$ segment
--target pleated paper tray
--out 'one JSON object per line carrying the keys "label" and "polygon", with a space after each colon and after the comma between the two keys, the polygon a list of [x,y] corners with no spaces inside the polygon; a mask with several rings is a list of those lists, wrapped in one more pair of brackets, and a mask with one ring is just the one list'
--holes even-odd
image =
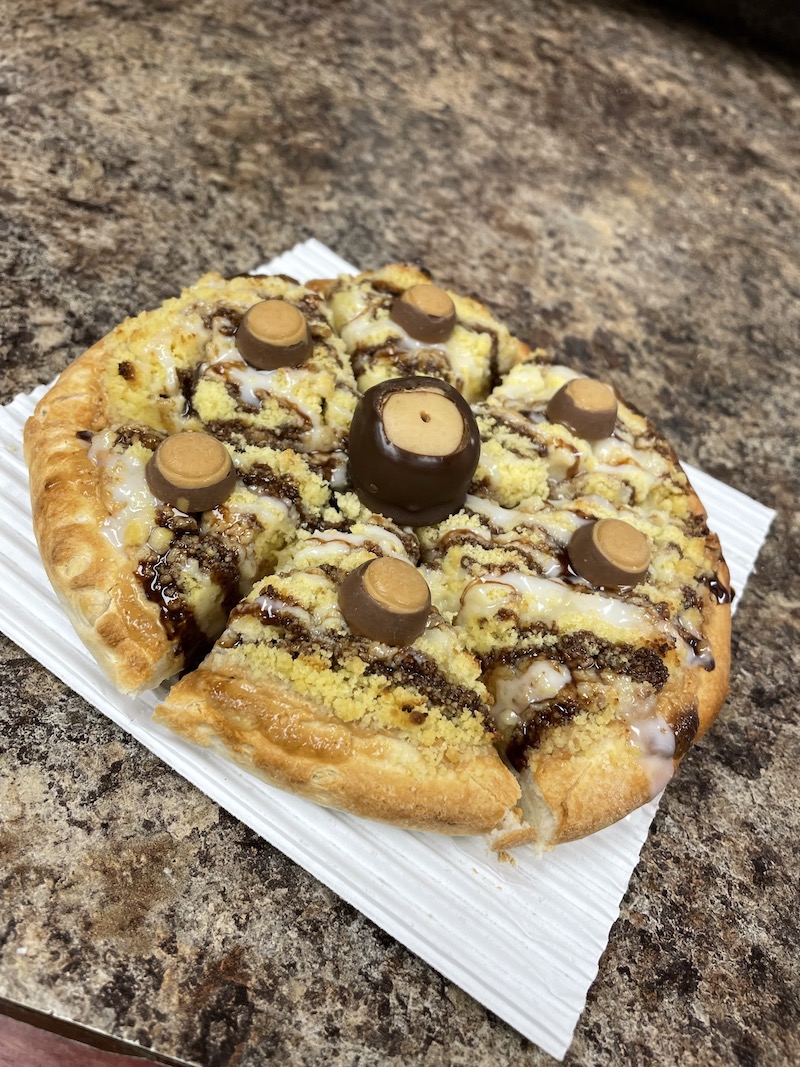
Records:
{"label": "pleated paper tray", "polygon": [[[68,624],[42,568],[32,532],[27,476],[22,450],[22,428],[45,386],[0,409],[0,566],[0,629],[93,705],[195,785],[439,971],[551,1055],[564,1057],[657,806],[655,801],[605,831],[537,858],[533,851],[518,850],[512,863],[500,861],[480,838],[451,838],[406,832],[325,809],[271,788],[231,763],[179,739],[150,720],[163,690],[133,698],[120,695],[105,679]],[[774,513],[756,502],[694,469],[688,473],[721,538],[736,590],[742,592]],[[313,239],[281,255],[261,269],[307,280],[355,270]],[[86,717],[86,745],[92,745],[92,717]]]}

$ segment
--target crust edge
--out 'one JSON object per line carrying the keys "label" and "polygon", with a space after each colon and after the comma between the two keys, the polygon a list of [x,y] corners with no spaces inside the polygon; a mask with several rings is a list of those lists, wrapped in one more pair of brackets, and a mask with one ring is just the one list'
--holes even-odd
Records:
{"label": "crust edge", "polygon": [[157,707],[154,719],[194,743],[221,750],[266,782],[334,808],[412,830],[434,831],[452,835],[485,834],[494,828],[519,797],[519,786],[491,745],[450,760],[428,761],[410,741],[387,734],[369,734],[338,720],[322,708],[296,694],[276,677],[260,678],[258,685],[236,673],[221,674],[203,665],[174,686],[165,702]]}
{"label": "crust edge", "polygon": [[75,630],[109,678],[122,692],[131,693],[155,686],[178,670],[182,661],[161,628],[158,607],[146,599],[131,569],[130,561],[101,534],[101,523],[108,515],[101,499],[98,473],[77,433],[80,429],[96,432],[105,428],[104,403],[99,386],[111,355],[110,340],[113,334],[96,343],[67,367],[36,407],[24,426],[23,443],[29,472],[33,525],[46,573]]}

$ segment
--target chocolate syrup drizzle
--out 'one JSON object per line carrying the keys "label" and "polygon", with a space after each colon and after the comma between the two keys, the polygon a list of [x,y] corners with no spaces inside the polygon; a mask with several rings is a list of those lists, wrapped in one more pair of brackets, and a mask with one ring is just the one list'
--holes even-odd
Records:
{"label": "chocolate syrup drizzle", "polygon": [[727,604],[732,602],[736,594],[733,589],[725,586],[717,576],[705,580],[708,588],[719,604]]}
{"label": "chocolate syrup drizzle", "polygon": [[332,669],[337,669],[353,657],[359,657],[366,663],[364,674],[385,677],[391,685],[414,687],[431,703],[439,707],[446,718],[456,719],[467,710],[481,716],[488,730],[493,731],[493,725],[487,708],[474,691],[450,681],[431,657],[413,647],[386,648],[385,653],[376,657],[373,643],[353,635],[337,633],[323,628],[310,629],[292,609],[297,606],[291,598],[280,593],[271,585],[267,585],[263,592],[267,602],[258,599],[241,604],[234,609],[231,620],[248,615],[255,615],[262,624],[283,631],[274,635],[276,644],[291,650],[294,657],[303,649],[319,648],[329,656]]}
{"label": "chocolate syrup drizzle", "polygon": [[235,550],[224,545],[219,539],[207,534],[202,535],[194,528],[176,534],[169,549],[162,555],[153,554],[139,561],[136,572],[147,598],[159,607],[162,623],[169,639],[176,642],[186,670],[195,666],[210,649],[215,635],[209,636],[201,628],[181,587],[181,577],[188,559],[194,559],[200,567],[220,589],[223,597],[222,610],[226,615],[239,599],[238,577],[238,556]]}

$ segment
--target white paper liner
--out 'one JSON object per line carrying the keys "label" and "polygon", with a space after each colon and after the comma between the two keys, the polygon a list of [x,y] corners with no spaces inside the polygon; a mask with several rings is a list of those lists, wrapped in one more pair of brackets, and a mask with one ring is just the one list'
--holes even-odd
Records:
{"label": "white paper liner", "polygon": [[[231,763],[191,745],[151,721],[152,710],[163,695],[163,689],[135,698],[122,696],[107,681],[66,620],[44,572],[32,532],[27,473],[22,454],[22,426],[47,387],[42,387],[0,409],[0,624],[2,631],[93,705],[222,806],[286,854],[423,959],[555,1058],[564,1057],[658,804],[657,799],[604,831],[540,857],[518,849],[514,864],[500,861],[480,838],[450,838],[408,832],[335,812],[273,789]],[[710,527],[719,533],[737,594],[741,595],[775,512],[699,471],[686,469],[708,511]],[[302,281],[355,270],[318,241],[311,239],[263,266],[262,271],[288,274]],[[91,744],[91,724],[87,721],[87,743]]]}

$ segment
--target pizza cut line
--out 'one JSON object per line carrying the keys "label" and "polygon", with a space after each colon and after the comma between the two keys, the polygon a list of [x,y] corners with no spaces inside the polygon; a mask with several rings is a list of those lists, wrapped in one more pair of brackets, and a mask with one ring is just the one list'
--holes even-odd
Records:
{"label": "pizza cut line", "polygon": [[36,535],[48,574],[78,634],[121,691],[137,691],[177,677],[156,716],[190,741],[216,748],[269,782],[327,805],[410,828],[457,834],[488,833],[496,849],[531,843],[544,847],[586,835],[624,816],[662,790],[691,745],[716,718],[727,691],[730,637],[730,580],[715,534],[670,445],[613,388],[548,360],[512,335],[480,302],[437,287],[419,268],[399,264],[303,286],[286,276],[205,276],[175,299],[121,324],[67,368],[28,421],[25,434]]}

